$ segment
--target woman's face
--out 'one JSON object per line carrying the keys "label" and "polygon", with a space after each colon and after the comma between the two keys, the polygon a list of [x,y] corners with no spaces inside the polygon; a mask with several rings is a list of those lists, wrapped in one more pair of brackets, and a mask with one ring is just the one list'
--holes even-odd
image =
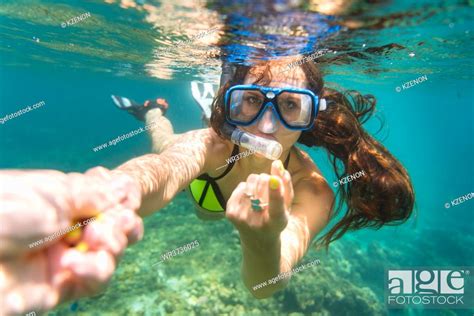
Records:
{"label": "woman's face", "polygon": [[[241,129],[258,136],[278,141],[282,145],[284,150],[291,148],[297,141],[302,131],[296,131],[287,129],[281,122],[274,112],[269,108],[267,108],[259,120],[249,126],[242,126]],[[307,88],[307,81],[304,73],[299,66],[285,72],[285,65],[276,65],[271,68],[272,80],[268,85],[269,87],[286,88]],[[264,67],[255,67],[250,71],[245,80],[244,84],[252,84],[261,85],[256,83],[259,73],[264,70]]]}

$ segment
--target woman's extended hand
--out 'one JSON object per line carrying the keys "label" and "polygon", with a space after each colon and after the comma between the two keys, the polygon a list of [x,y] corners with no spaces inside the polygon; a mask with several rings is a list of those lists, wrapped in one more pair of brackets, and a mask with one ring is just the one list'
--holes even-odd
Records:
{"label": "woman's extended hand", "polygon": [[[143,232],[143,224],[141,218],[136,215],[135,210],[139,207],[141,199],[139,186],[128,177],[99,167],[91,170],[84,174],[65,174],[55,171],[0,171],[0,295],[2,299],[0,306],[0,314],[15,314],[33,312],[39,313],[50,309],[64,301],[78,297],[94,295],[103,289],[115,270],[118,259],[128,245],[142,238]],[[77,222],[83,223],[83,227],[66,234],[57,232],[66,231]]]}
{"label": "woman's extended hand", "polygon": [[234,225],[239,231],[242,241],[248,243],[258,246],[264,246],[268,243],[272,243],[278,239],[280,234],[285,228],[288,222],[290,210],[294,195],[292,182],[289,172],[285,170],[280,160],[272,162],[271,174],[249,175],[246,182],[241,182],[233,192],[227,204],[226,211],[226,216]]}

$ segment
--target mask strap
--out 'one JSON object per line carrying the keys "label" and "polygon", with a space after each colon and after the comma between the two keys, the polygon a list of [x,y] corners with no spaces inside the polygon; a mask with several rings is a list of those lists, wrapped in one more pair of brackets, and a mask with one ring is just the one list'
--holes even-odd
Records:
{"label": "mask strap", "polygon": [[319,102],[319,111],[325,111],[327,108],[327,103],[325,98],[321,98]]}

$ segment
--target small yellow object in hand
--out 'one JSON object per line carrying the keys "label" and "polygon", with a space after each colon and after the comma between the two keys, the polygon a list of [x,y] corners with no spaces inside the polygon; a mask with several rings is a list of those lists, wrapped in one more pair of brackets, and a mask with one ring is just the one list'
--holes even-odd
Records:
{"label": "small yellow object in hand", "polygon": [[104,217],[103,213],[99,213],[95,216],[95,220],[100,221],[104,219]]}
{"label": "small yellow object in hand", "polygon": [[86,252],[89,248],[88,244],[85,242],[84,241],[80,242],[78,245],[77,244],[75,248],[79,251],[84,252]]}
{"label": "small yellow object in hand", "polygon": [[64,238],[66,242],[70,244],[74,244],[78,242],[80,239],[82,235],[82,229],[83,228],[79,227],[69,232],[68,232]]}
{"label": "small yellow object in hand", "polygon": [[280,184],[280,183],[277,177],[273,176],[271,176],[269,181],[269,185],[272,190],[275,190],[279,188]]}

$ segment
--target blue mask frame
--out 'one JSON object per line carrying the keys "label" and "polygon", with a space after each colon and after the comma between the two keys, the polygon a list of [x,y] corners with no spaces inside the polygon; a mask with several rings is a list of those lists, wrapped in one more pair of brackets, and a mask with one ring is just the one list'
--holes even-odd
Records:
{"label": "blue mask frame", "polygon": [[[319,105],[319,98],[311,91],[307,89],[293,88],[278,88],[253,85],[235,85],[228,89],[226,92],[224,100],[225,108],[225,117],[228,123],[238,126],[248,126],[253,124],[261,118],[265,112],[267,108],[271,107],[274,114],[287,129],[294,130],[307,130],[313,127],[315,118],[317,117]],[[310,117],[309,123],[304,126],[293,126],[284,120],[280,112],[277,101],[277,96],[284,92],[294,92],[310,96],[312,101]],[[264,97],[263,105],[253,119],[245,123],[237,121],[231,119],[230,114],[230,99],[231,95],[234,90],[256,90],[261,92]],[[269,98],[266,94],[273,91],[273,97]]]}

